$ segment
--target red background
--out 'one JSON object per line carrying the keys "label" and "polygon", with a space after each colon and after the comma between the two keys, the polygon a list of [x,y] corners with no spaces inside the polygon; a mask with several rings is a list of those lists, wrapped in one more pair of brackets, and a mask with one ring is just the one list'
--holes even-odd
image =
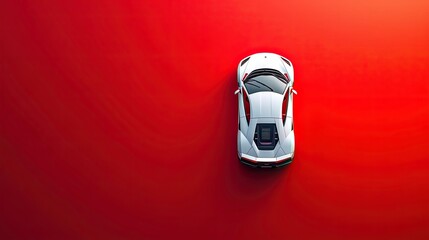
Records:
{"label": "red background", "polygon": [[[279,1],[246,1],[102,1],[95,3],[84,1],[11,1],[1,2],[1,83],[0,188],[1,194],[0,239],[55,239],[80,238],[181,239],[186,237],[200,239],[429,239],[429,22],[427,1]],[[296,158],[289,167],[273,170],[252,169],[238,163],[236,154],[237,100],[233,93],[236,88],[236,66],[242,58],[259,51],[275,52],[289,58],[295,66],[295,87],[298,91],[295,101]]]}

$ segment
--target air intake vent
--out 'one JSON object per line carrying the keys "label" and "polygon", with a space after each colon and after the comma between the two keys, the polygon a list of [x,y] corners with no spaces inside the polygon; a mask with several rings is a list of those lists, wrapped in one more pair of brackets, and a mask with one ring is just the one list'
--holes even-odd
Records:
{"label": "air intake vent", "polygon": [[241,66],[242,66],[251,58],[249,57],[248,57],[241,62]]}
{"label": "air intake vent", "polygon": [[254,137],[254,141],[256,144],[259,150],[273,150],[277,144],[279,139],[277,129],[275,124],[257,124],[255,131]]}
{"label": "air intake vent", "polygon": [[290,61],[282,57],[281,57],[283,61],[285,61],[290,67],[291,65]]}

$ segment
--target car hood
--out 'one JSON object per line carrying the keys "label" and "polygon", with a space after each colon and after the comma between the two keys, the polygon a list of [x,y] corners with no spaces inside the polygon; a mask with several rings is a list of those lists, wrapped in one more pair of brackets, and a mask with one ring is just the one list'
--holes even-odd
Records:
{"label": "car hood", "polygon": [[271,92],[260,92],[254,93],[249,95],[250,108],[250,112],[251,118],[281,118],[282,112],[282,104],[283,96],[277,93]]}
{"label": "car hood", "polygon": [[279,71],[282,73],[288,72],[288,71],[285,64],[281,59],[279,55],[270,53],[259,53],[261,54],[256,54],[249,56],[251,57],[246,66],[245,72],[249,73],[257,69],[266,68],[274,69]]}

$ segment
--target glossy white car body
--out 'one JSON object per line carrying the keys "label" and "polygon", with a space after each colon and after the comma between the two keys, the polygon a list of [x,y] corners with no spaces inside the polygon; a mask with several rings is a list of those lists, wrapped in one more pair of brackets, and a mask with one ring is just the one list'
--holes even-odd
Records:
{"label": "glossy white car body", "polygon": [[258,53],[247,57],[240,61],[237,74],[238,88],[236,92],[238,96],[238,110],[239,126],[237,138],[238,150],[238,156],[241,162],[245,164],[257,167],[276,167],[283,166],[291,162],[294,158],[295,144],[295,139],[293,125],[293,94],[297,92],[293,90],[294,78],[294,71],[292,63],[287,59],[279,55],[271,53]]}

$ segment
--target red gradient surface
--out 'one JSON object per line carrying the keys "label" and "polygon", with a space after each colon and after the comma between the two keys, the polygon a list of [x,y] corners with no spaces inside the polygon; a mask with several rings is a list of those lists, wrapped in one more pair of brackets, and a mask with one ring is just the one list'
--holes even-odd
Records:
{"label": "red gradient surface", "polygon": [[[224,1],[7,1],[0,4],[1,33],[0,176],[0,239],[429,239],[429,1],[423,1]],[[276,52],[290,59],[295,65],[295,87],[298,91],[295,101],[296,158],[289,167],[273,170],[251,169],[238,163],[236,155],[237,100],[233,93],[236,89],[236,66],[247,55],[261,51]]]}

